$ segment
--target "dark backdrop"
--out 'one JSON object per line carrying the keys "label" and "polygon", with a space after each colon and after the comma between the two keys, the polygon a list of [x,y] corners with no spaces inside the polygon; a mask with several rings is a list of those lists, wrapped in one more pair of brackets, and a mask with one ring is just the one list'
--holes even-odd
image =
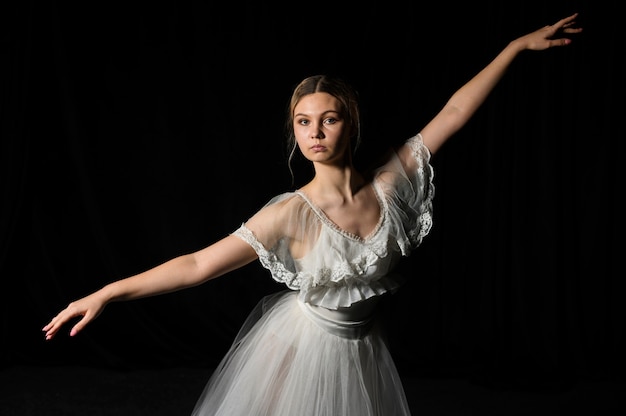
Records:
{"label": "dark backdrop", "polygon": [[358,163],[365,167],[385,147],[417,133],[456,89],[484,65],[511,39],[579,10],[583,32],[570,47],[521,55],[477,115],[432,159],[437,173],[434,227],[422,246],[400,266],[409,283],[384,306],[391,348],[402,374],[428,377],[457,376],[486,380],[624,379],[625,332],[624,273],[619,271],[624,232],[624,38],[614,9],[595,1],[517,2],[484,1],[456,4],[404,2],[314,3],[265,6],[262,2],[79,3],[26,1],[6,6],[2,18],[2,101],[0,257],[1,365],[88,365],[118,368],[180,366],[214,367],[225,352],[248,312],[263,295],[282,289],[257,262],[196,288],[153,298],[113,304],[77,338],[62,335],[46,343],[39,329],[70,301],[118,279],[213,242],[235,229],[274,195],[306,182],[308,172],[301,167],[292,186],[283,151],[283,121],[290,90],[302,77],[320,72],[339,74],[357,86],[362,100],[364,142]]}

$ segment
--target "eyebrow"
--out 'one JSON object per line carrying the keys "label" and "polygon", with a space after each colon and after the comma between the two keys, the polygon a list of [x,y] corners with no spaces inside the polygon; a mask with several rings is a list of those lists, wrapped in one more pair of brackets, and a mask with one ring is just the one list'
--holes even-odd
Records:
{"label": "eyebrow", "polygon": [[[328,114],[329,113],[333,113],[339,115],[341,115],[341,112],[338,110],[326,110],[320,114],[323,116],[324,116]],[[306,113],[295,113],[293,117],[304,116],[308,117],[309,115]]]}

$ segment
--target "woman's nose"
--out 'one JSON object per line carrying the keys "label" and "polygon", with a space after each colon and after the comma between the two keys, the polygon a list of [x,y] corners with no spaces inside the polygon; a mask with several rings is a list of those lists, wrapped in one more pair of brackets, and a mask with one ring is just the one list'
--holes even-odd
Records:
{"label": "woman's nose", "polygon": [[321,139],[325,138],[325,136],[321,129],[317,128],[315,128],[311,133],[311,138],[314,139]]}

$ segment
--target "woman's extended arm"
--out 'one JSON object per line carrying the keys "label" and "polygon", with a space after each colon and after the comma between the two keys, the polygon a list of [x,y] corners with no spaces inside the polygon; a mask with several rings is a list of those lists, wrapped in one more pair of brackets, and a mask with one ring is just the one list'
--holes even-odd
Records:
{"label": "woman's extended arm", "polygon": [[74,336],[99,315],[107,304],[114,301],[136,299],[170,292],[198,285],[206,281],[220,276],[245,265],[257,258],[257,254],[251,246],[236,236],[230,235],[205,248],[193,253],[177,257],[142,273],[108,284],[95,292],[71,303],[50,321],[42,330],[47,340],[52,339],[64,324],[75,317],[83,317],[70,329],[70,336]]}
{"label": "woman's extended arm", "polygon": [[571,40],[567,38],[552,38],[559,32],[567,34],[579,33],[583,29],[573,27],[577,13],[560,20],[553,25],[549,25],[511,41],[492,61],[469,81],[453,94],[441,110],[421,131],[424,142],[431,152],[435,153],[443,144],[446,140],[463,127],[484,101],[502,77],[511,63],[519,53],[525,50],[542,50],[558,46],[564,46],[570,44]]}

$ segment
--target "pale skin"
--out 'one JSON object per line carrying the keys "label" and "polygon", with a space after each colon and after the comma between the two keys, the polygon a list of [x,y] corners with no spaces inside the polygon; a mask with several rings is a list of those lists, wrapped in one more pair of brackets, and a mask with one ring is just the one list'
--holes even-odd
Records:
{"label": "pale skin", "polygon": [[[301,188],[339,227],[356,235],[365,237],[376,227],[380,214],[380,206],[367,179],[353,167],[350,150],[350,132],[341,116],[338,99],[326,93],[315,93],[303,97],[294,109],[294,130],[299,149],[307,159],[313,163],[315,174],[312,180]],[[103,311],[110,302],[135,299],[167,293],[199,285],[243,266],[257,259],[257,254],[251,246],[236,236],[230,235],[200,250],[174,258],[149,270],[112,283],[80,299],[73,301],[42,328],[46,340],[52,339],[67,322],[79,318],[70,330],[70,336],[75,336]],[[421,131],[424,142],[432,154],[436,153],[446,141],[464,126],[486,99],[518,54],[525,50],[541,50],[568,45],[572,42],[566,35],[582,32],[582,28],[575,27],[576,13],[547,26],[513,40],[485,67],[452,95],[446,104]],[[400,159],[409,160],[409,149],[404,146],[397,149]]]}

